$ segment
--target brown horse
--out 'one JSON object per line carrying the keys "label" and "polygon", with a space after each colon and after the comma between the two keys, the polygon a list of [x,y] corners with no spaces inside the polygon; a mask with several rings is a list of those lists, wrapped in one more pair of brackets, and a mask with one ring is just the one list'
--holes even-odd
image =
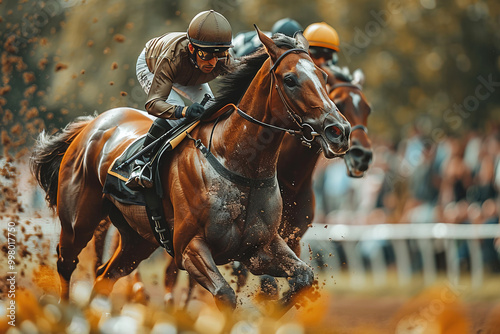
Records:
{"label": "brown horse", "polygon": [[[315,204],[312,183],[313,172],[320,155],[317,149],[309,149],[290,136],[285,137],[278,161],[278,178],[283,198],[283,210],[282,221],[279,232],[282,237],[297,255],[300,255],[300,240],[313,221]],[[354,79],[350,80],[340,72],[333,71],[335,78],[334,83],[331,87],[329,96],[352,126],[350,149],[343,157],[350,177],[362,177],[369,166],[372,158],[371,142],[367,134],[367,122],[371,109],[362,90],[363,79],[361,71],[356,71]],[[296,164],[294,169],[286,168],[292,163],[299,160],[301,164]]]}
{"label": "brown horse", "polygon": [[[304,145],[292,136],[286,135],[279,153],[277,175],[283,200],[282,222],[279,231],[280,236],[284,239],[297,256],[300,256],[300,241],[310,225],[313,221],[315,208],[313,188],[312,186],[314,169],[320,156],[320,148],[314,144],[310,147]],[[362,177],[370,165],[372,157],[371,143],[367,133],[367,122],[371,109],[362,90],[364,76],[360,70],[354,71],[354,78],[335,66],[332,70],[333,78],[329,96],[352,126],[350,148],[344,157],[348,175],[352,177]],[[176,264],[172,261],[167,267],[165,280],[167,299],[171,297],[176,279]],[[263,278],[262,289],[266,294],[276,294],[277,284],[269,277]],[[245,284],[247,277],[247,271],[242,266],[233,270],[238,276],[238,289]],[[194,285],[191,279],[187,299]]]}
{"label": "brown horse", "polygon": [[[286,309],[292,305],[298,292],[311,286],[313,282],[313,270],[298,258],[278,234],[282,210],[282,201],[276,177],[277,160],[285,132],[300,134],[304,141],[318,141],[325,156],[329,158],[344,154],[348,148],[350,125],[338,112],[326,92],[324,73],[314,65],[307,52],[308,42],[300,33],[293,39],[281,35],[274,41],[256,29],[266,51],[250,57],[228,76],[223,96],[211,108],[215,110],[229,103],[238,103],[238,110],[215,123],[203,123],[190,133],[210,148],[215,160],[209,162],[193,141],[185,140],[166,158],[162,168],[163,208],[173,233],[174,261],[178,268],[183,269],[214,296],[218,307],[235,309],[237,295],[216,267],[234,260],[241,261],[254,274],[289,278],[290,288],[278,303]],[[108,169],[134,140],[148,131],[152,120],[142,112],[127,108],[117,108],[106,112],[97,117],[82,119],[66,127],[63,132],[50,137],[41,135],[32,157],[32,167],[39,182],[46,192],[49,205],[56,206],[62,229],[58,251],[57,267],[61,280],[61,296],[68,299],[70,278],[78,262],[78,255],[90,240],[99,222],[107,215],[120,232],[120,245],[113,256],[100,270],[94,286],[94,292],[108,294],[117,279],[132,272],[142,260],[148,257],[158,246],[150,228],[145,207],[122,204],[102,192]]]}

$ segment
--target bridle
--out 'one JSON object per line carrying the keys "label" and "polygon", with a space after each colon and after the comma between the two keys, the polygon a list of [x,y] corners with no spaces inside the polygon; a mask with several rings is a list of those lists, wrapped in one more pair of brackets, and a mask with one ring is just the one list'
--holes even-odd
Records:
{"label": "bridle", "polygon": [[304,53],[308,54],[308,51],[300,48],[287,49],[283,54],[281,54],[278,58],[271,66],[269,71],[272,75],[271,80],[271,96],[273,86],[275,87],[282,102],[285,107],[287,112],[294,122],[301,130],[288,129],[284,128],[260,121],[254,118],[238,108],[237,109],[238,114],[246,120],[264,127],[276,130],[283,131],[295,136],[301,136],[300,141],[306,146],[311,146],[311,144],[319,134],[313,128],[310,124],[304,123],[301,117],[294,110],[286,100],[283,92],[280,86],[278,85],[275,71],[282,59],[286,56],[292,53]]}
{"label": "bridle", "polygon": [[[276,81],[277,81],[275,70],[282,59],[287,55],[293,52],[302,52],[308,54],[306,50],[296,48],[285,51],[269,69],[272,74],[271,93],[274,85],[277,90],[281,100],[287,111],[297,125],[299,126],[300,130],[288,129],[263,122],[252,117],[234,105],[233,106],[237,111],[238,115],[251,122],[270,129],[284,131],[290,134],[303,137],[299,138],[305,146],[311,147],[311,143],[319,134],[313,130],[312,126],[303,122],[301,118],[285,100],[284,95]],[[212,139],[215,128],[221,116],[219,116],[215,122],[210,135],[208,149],[204,146],[200,139],[195,139],[188,133],[186,134],[188,138],[194,141],[196,147],[205,157],[218,174],[230,181],[245,187],[260,188],[265,188],[274,187],[277,181],[276,176],[264,179],[258,179],[248,178],[233,172],[223,165],[210,151],[211,147]],[[304,132],[304,126],[310,127],[310,138],[307,138]]]}
{"label": "bridle", "polygon": [[[347,87],[356,89],[360,91],[362,91],[362,87],[359,85],[347,82],[342,83],[336,84],[331,87],[330,92],[331,92],[338,88],[343,87]],[[351,127],[351,135],[356,130],[361,130],[368,134],[368,130],[367,127],[361,124],[358,124]]]}

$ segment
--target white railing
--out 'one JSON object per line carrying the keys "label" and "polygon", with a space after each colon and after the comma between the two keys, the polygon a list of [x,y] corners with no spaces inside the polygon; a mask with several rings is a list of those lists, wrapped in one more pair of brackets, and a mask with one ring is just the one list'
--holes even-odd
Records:
{"label": "white railing", "polygon": [[[436,263],[436,254],[444,253],[446,272],[448,278],[452,284],[458,284],[460,280],[460,271],[459,242],[467,246],[469,256],[471,284],[473,288],[481,287],[484,277],[485,267],[481,245],[481,240],[500,238],[500,224],[451,224],[437,223],[435,224],[391,224],[369,225],[327,225],[313,224],[303,238],[302,259],[312,258],[312,265],[327,263],[327,269],[340,273],[342,265],[341,253],[345,254],[345,260],[350,274],[351,286],[356,287],[362,287],[366,285],[369,274],[373,275],[373,283],[379,286],[387,284],[388,263],[384,251],[391,247],[394,257],[394,262],[398,276],[399,284],[404,285],[409,283],[415,270],[412,262],[415,258],[420,259],[424,282],[431,285],[437,278],[438,267]],[[313,253],[309,255],[309,247]]]}

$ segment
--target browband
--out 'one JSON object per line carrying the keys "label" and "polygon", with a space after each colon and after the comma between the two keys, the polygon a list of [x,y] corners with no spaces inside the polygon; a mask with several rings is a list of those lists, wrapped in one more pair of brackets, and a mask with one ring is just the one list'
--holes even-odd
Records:
{"label": "browband", "polygon": [[292,52],[300,52],[307,53],[308,55],[308,51],[300,48],[292,48],[294,49],[289,49],[282,54],[270,68],[270,72],[274,71],[276,67],[284,57],[288,54]]}

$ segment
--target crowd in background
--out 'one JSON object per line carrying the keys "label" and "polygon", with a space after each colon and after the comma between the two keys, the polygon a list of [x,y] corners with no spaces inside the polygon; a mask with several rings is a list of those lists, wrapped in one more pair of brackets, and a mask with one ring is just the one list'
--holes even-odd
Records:
{"label": "crowd in background", "polygon": [[[316,222],[323,224],[385,224],[442,223],[465,224],[498,224],[500,208],[500,132],[498,127],[484,132],[472,131],[460,136],[449,135],[439,140],[433,140],[422,134],[418,127],[414,127],[408,137],[396,144],[385,142],[375,139],[373,143],[374,161],[364,178],[354,179],[347,176],[343,160],[337,159],[319,164],[315,181],[316,205]],[[500,239],[483,239],[481,243],[483,259],[493,271],[500,272]],[[375,241],[370,243],[371,251],[374,246],[384,249],[388,262],[395,257],[388,241]],[[467,243],[459,242],[459,256],[462,262],[467,263],[469,256]]]}
{"label": "crowd in background", "polygon": [[324,165],[320,164],[316,174],[315,189],[317,200],[317,222],[352,224],[405,223],[487,223],[498,220],[500,180],[500,132],[497,128],[486,133],[470,132],[461,136],[447,136],[436,141],[422,135],[416,126],[408,137],[396,144],[373,140],[374,162],[364,177],[359,179],[354,179],[347,176],[343,160],[339,159],[330,161]]}

